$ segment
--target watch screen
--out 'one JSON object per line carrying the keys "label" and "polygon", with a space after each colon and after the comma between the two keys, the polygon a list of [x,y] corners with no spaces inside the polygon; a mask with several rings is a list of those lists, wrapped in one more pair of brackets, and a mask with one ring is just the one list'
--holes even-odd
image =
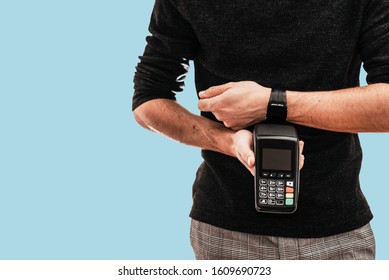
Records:
{"label": "watch screen", "polygon": [[262,169],[267,170],[271,170],[290,171],[291,173],[292,159],[292,155],[291,150],[283,149],[279,149],[263,148],[262,151]]}

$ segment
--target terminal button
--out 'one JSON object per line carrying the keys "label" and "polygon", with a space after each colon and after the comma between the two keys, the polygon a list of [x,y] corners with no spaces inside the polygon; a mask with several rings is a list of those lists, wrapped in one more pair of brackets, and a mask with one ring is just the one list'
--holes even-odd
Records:
{"label": "terminal button", "polygon": [[285,205],[293,205],[293,199],[286,199],[285,201]]}
{"label": "terminal button", "polygon": [[275,205],[275,199],[268,199],[268,204],[271,205]]}
{"label": "terminal button", "polygon": [[276,185],[276,181],[274,180],[268,180],[268,185],[271,186],[275,186]]}
{"label": "terminal button", "polygon": [[286,193],[293,193],[294,191],[294,189],[289,187],[286,188]]}
{"label": "terminal button", "polygon": [[284,205],[284,200],[276,200],[276,205]]}
{"label": "terminal button", "polygon": [[260,185],[267,185],[267,180],[265,179],[260,179],[259,181]]}
{"label": "terminal button", "polygon": [[275,193],[269,193],[268,196],[268,198],[275,198],[276,194],[275,196]]}
{"label": "terminal button", "polygon": [[294,198],[294,194],[292,193],[287,193],[286,196],[286,198]]}
{"label": "terminal button", "polygon": [[261,204],[267,204],[267,199],[262,199],[258,202]]}
{"label": "terminal button", "polygon": [[269,177],[269,172],[265,171],[263,172],[262,173],[262,177]]}
{"label": "terminal button", "polygon": [[283,180],[278,180],[276,184],[277,186],[282,187],[286,184],[285,183]]}
{"label": "terminal button", "polygon": [[265,192],[260,192],[259,195],[260,198],[267,198],[267,193]]}
{"label": "terminal button", "polygon": [[[282,193],[277,193],[276,196],[277,199],[284,199],[284,194]],[[287,196],[286,196],[287,198],[289,197]]]}

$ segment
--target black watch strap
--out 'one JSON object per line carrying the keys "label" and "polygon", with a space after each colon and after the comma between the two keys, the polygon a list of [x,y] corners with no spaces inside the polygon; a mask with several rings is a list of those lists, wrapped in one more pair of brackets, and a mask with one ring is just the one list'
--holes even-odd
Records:
{"label": "black watch strap", "polygon": [[271,123],[283,123],[286,121],[287,117],[287,108],[286,91],[281,89],[272,89],[267,109],[267,113],[266,120]]}

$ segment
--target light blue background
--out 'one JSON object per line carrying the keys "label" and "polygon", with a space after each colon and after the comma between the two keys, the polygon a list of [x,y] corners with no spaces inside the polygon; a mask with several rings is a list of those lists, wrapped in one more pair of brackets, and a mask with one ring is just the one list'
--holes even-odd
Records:
{"label": "light blue background", "polygon": [[[0,259],[194,259],[189,243],[189,213],[191,205],[191,187],[197,167],[201,161],[199,151],[195,148],[182,145],[145,130],[136,124],[131,113],[132,78],[138,57],[143,51],[153,0],[133,1],[124,0],[108,1],[21,1],[0,1],[0,247]],[[377,258],[389,260],[389,232],[386,215],[389,211],[388,156],[388,134],[362,134],[361,138],[364,151],[364,162],[361,177],[363,188],[375,215],[372,225],[377,238]],[[192,111],[197,112],[192,69],[188,77],[186,91],[179,96],[179,101]]]}

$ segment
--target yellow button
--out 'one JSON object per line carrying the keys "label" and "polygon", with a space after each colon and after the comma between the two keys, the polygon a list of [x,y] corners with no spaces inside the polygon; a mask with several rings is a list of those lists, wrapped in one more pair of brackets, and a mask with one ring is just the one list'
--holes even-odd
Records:
{"label": "yellow button", "polygon": [[294,194],[292,193],[287,193],[286,196],[286,198],[294,198]]}

